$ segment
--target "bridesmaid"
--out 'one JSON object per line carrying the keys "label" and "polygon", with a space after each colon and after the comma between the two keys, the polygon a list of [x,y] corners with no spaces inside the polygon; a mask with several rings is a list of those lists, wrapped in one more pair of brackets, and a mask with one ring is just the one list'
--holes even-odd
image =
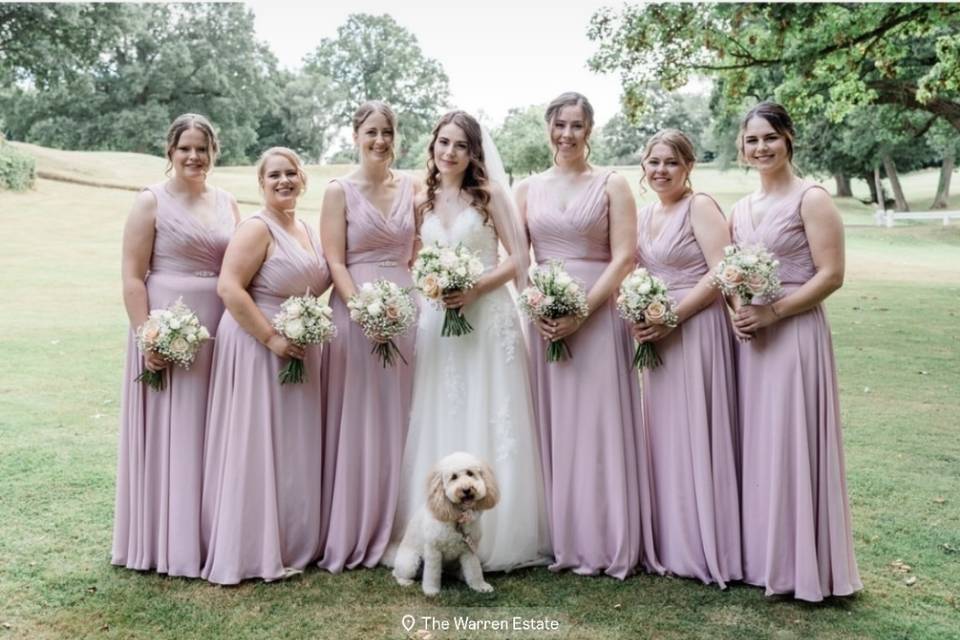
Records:
{"label": "bridesmaid", "polygon": [[778,104],[763,102],[751,109],[742,120],[738,142],[740,157],[760,173],[761,188],[735,204],[731,219],[733,239],[739,245],[762,243],[779,259],[783,296],[769,304],[738,305],[733,329],[745,340],[737,351],[743,447],[742,510],[744,581],[766,588],[766,595],[792,592],[795,598],[816,602],[832,595],[848,595],[862,588],[854,555],[845,478],[836,370],[830,331],[821,302],[842,285],[844,273],[844,236],[841,218],[829,195],[818,185],[799,179],[792,168],[794,129],[789,114]]}
{"label": "bridesmaid", "polygon": [[414,353],[414,331],[394,340],[406,361],[384,368],[372,351],[373,343],[365,337],[359,325],[352,323],[346,304],[362,283],[386,279],[405,287],[413,286],[408,267],[412,257],[415,229],[413,205],[415,190],[412,179],[391,170],[397,119],[390,106],[376,100],[361,104],[353,118],[354,140],[360,151],[360,166],[356,171],[327,185],[322,207],[321,234],[335,289],[331,301],[338,337],[325,351],[323,359],[325,439],[320,567],[335,573],[361,566],[372,567],[379,563],[389,541],[398,498],[401,459],[411,406]]}
{"label": "bridesmaid", "polygon": [[[636,213],[633,197],[624,177],[588,165],[589,135],[593,125],[593,109],[584,96],[573,92],[562,94],[547,107],[546,119],[555,162],[554,168],[525,180],[517,188],[518,205],[526,221],[538,264],[552,258],[564,260],[567,271],[586,286],[590,316],[585,320],[569,317],[535,323],[543,339],[530,338],[531,375],[538,423],[547,510],[555,559],[552,570],[570,569],[587,576],[602,573],[622,579],[631,574],[642,560],[660,572],[651,535],[650,472],[643,430],[638,379],[631,371],[632,341],[612,302],[620,282],[633,266],[636,243]],[[574,358],[549,365],[545,359],[546,339],[566,338]]]}
{"label": "bridesmaid", "polygon": [[[318,420],[321,402],[321,346],[297,347],[276,332],[270,322],[288,296],[321,293],[331,284],[316,233],[296,216],[297,200],[306,188],[306,176],[298,155],[285,147],[272,147],[262,154],[257,169],[265,207],[240,225],[226,252],[218,289],[227,309],[221,322],[215,348],[204,457],[203,538],[207,546],[202,577],[217,584],[235,584],[247,578],[278,579],[304,568],[317,557],[320,517],[322,428]],[[305,360],[305,382],[280,386],[277,374],[290,356]]]}
{"label": "bridesmaid", "polygon": [[[202,324],[214,334],[224,308],[216,293],[216,279],[229,238],[240,217],[234,197],[205,182],[220,149],[212,124],[202,115],[184,114],[175,119],[167,131],[167,158],[174,177],[139,192],[124,229],[122,256],[123,297],[130,324],[122,398],[112,564],[186,577],[198,577],[202,561],[199,529],[204,421],[213,342],[203,345],[189,371],[172,367],[157,353],[139,354],[133,333],[146,319],[150,309],[167,307],[179,298],[197,314]],[[133,380],[146,370],[165,371],[165,389],[157,392]]]}
{"label": "bridesmaid", "polygon": [[693,192],[689,179],[696,159],[693,145],[685,134],[675,129],[664,129],[648,140],[643,155],[644,178],[659,200],[643,208],[639,216],[637,262],[666,283],[680,319],[677,327],[640,323],[633,328],[635,340],[655,343],[662,365],[643,371],[643,397],[654,484],[653,535],[661,563],[668,572],[725,587],[727,581],[742,579],[740,543],[737,422],[733,335],[722,299],[710,283],[711,269],[722,259],[724,247],[731,243],[727,223],[717,203],[708,195]]}

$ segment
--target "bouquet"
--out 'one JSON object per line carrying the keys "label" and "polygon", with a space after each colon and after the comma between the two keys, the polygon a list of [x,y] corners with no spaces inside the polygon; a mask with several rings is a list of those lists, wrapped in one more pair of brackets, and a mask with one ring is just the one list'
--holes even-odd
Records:
{"label": "bouquet", "polygon": [[[454,248],[436,243],[420,250],[412,268],[413,279],[417,287],[424,295],[438,306],[442,305],[440,300],[443,294],[473,288],[482,274],[484,267],[478,257],[461,243]],[[462,314],[460,309],[447,308],[442,329],[442,336],[459,336],[472,332],[473,328]]]}
{"label": "bouquet", "polygon": [[779,262],[760,244],[742,247],[731,245],[724,248],[724,257],[714,270],[712,282],[726,296],[736,295],[747,305],[756,297],[774,298],[782,291],[778,273]]}
{"label": "bouquet", "polygon": [[[669,296],[665,283],[659,278],[650,274],[646,269],[641,267],[636,269],[622,282],[616,304],[622,318],[633,323],[644,322],[650,324],[659,324],[669,326],[676,326],[678,320],[673,301]],[[649,368],[654,369],[662,363],[653,343],[644,342],[637,345],[632,366],[639,369]]]}
{"label": "bouquet", "polygon": [[398,356],[405,365],[407,362],[393,341],[394,337],[404,334],[413,324],[416,318],[416,307],[407,290],[390,281],[381,279],[374,282],[365,282],[347,304],[351,319],[360,325],[365,336],[374,340],[384,340],[375,343],[371,353],[377,353],[383,367],[392,366]]}
{"label": "bouquet", "polygon": [[[318,297],[310,295],[309,291],[303,296],[290,296],[282,303],[280,312],[274,316],[272,324],[278,333],[294,344],[304,346],[329,342],[338,332],[332,321],[330,308],[327,303]],[[291,358],[279,373],[280,384],[301,383],[305,380],[304,362],[298,358]]]}
{"label": "bouquet", "polygon": [[[547,264],[532,268],[529,274],[533,285],[524,289],[519,295],[519,307],[530,320],[544,319],[553,319],[570,315],[584,319],[588,314],[586,296],[581,285],[564,270],[562,262],[551,260]],[[546,357],[547,362],[557,362],[573,357],[564,338],[556,341],[551,341],[548,347]]]}
{"label": "bouquet", "polygon": [[[147,319],[136,331],[136,340],[139,351],[143,353],[150,351],[157,353],[168,361],[185,369],[189,369],[202,343],[210,338],[209,331],[201,324],[197,315],[179,299],[167,308],[151,310]],[[159,391],[165,388],[164,372],[145,370],[134,380],[147,384],[154,390]]]}

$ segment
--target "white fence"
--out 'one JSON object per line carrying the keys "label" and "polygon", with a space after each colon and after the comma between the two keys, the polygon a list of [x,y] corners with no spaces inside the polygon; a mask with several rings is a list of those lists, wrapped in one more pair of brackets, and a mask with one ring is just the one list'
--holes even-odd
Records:
{"label": "white fence", "polygon": [[894,227],[897,220],[942,220],[942,224],[945,226],[949,225],[951,220],[960,220],[960,211],[939,211],[917,212],[896,212],[888,210],[876,210],[875,215],[875,222],[877,226],[885,226],[889,228]]}

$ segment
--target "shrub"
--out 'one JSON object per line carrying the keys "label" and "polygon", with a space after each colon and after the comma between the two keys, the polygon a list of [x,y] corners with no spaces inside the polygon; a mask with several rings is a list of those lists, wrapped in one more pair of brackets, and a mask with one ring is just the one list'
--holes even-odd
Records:
{"label": "shrub", "polygon": [[0,189],[7,189],[15,191],[23,191],[32,187],[35,181],[36,175],[35,160],[30,156],[18,150],[11,145],[0,140]]}

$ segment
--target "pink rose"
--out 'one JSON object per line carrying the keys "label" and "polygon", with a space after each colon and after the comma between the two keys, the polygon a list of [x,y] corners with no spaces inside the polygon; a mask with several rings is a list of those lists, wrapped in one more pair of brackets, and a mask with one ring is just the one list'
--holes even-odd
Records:
{"label": "pink rose", "polygon": [[721,276],[724,281],[730,285],[735,286],[740,284],[743,280],[743,273],[736,265],[727,265],[723,270]]}
{"label": "pink rose", "polygon": [[644,316],[647,322],[651,324],[663,324],[667,313],[667,308],[665,304],[659,300],[655,300],[646,307],[644,311]]}
{"label": "pink rose", "polygon": [[753,273],[746,280],[746,285],[750,292],[757,296],[762,293],[766,286],[767,282],[766,278],[762,274]]}
{"label": "pink rose", "polygon": [[420,288],[424,295],[432,299],[438,299],[442,294],[442,290],[437,277],[433,274],[427,274],[420,280]]}

